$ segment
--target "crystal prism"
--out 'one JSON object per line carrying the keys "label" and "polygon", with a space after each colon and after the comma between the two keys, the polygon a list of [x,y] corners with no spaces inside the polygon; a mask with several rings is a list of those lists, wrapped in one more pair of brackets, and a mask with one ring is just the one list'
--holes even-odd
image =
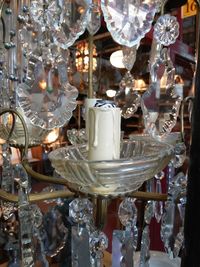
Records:
{"label": "crystal prism", "polygon": [[119,219],[120,219],[121,224],[127,227],[131,227],[135,225],[137,218],[137,209],[134,202],[134,199],[129,198],[125,198],[121,203],[119,207],[118,214]]}
{"label": "crystal prism", "polygon": [[29,63],[28,67],[29,71],[27,80],[23,83],[18,85],[17,91],[18,101],[21,108],[26,116],[30,119],[31,123],[42,128],[49,129],[60,127],[66,124],[72,116],[72,112],[76,106],[76,99],[78,95],[78,90],[67,82],[66,65],[65,61],[60,54],[55,58],[47,58],[43,60],[45,53],[43,49],[39,49],[34,52],[29,59]]}
{"label": "crystal prism", "polygon": [[148,4],[146,1],[132,0],[128,1],[114,0],[113,1],[101,0],[101,6],[102,10],[107,27],[113,38],[117,43],[130,47],[137,45],[140,41],[151,28],[151,24],[152,24],[157,7],[155,1],[148,1]]}
{"label": "crystal prism", "polygon": [[118,108],[119,107],[120,107],[122,111],[122,117],[124,117],[126,119],[132,117],[133,115],[137,110],[140,104],[141,97],[140,96],[135,87],[135,82],[133,77],[129,71],[128,71],[120,83],[120,90],[116,93],[115,98],[115,102]]}
{"label": "crystal prism", "polygon": [[132,71],[131,70],[135,62],[136,58],[137,50],[137,46],[129,47],[123,46],[122,51],[123,53],[123,57],[122,62],[125,67],[128,71]]}
{"label": "crystal prism", "polygon": [[78,199],[74,199],[69,205],[69,216],[77,223],[85,223],[89,224],[92,219],[93,213],[93,206],[91,202],[87,199],[82,198]]}
{"label": "crystal prism", "polygon": [[95,35],[100,28],[101,26],[101,19],[100,6],[99,8],[98,3],[94,3],[90,5],[89,13],[88,16],[87,29],[90,34],[91,35]]}
{"label": "crystal prism", "polygon": [[54,1],[56,4],[56,9],[59,9],[59,13],[57,14],[52,13],[54,12],[50,12],[47,18],[49,24],[51,28],[51,31],[55,44],[65,49],[72,45],[79,36],[85,31],[88,21],[88,16],[89,8],[91,1],[89,0],[85,0],[81,1],[77,0],[73,1],[67,0],[61,0],[59,1]]}
{"label": "crystal prism", "polygon": [[[151,74],[153,82],[151,83],[150,87],[143,95],[141,99],[141,105],[143,113],[144,119],[145,128],[148,133],[154,138],[161,139],[168,135],[176,124],[180,106],[181,104],[181,98],[175,93],[174,86],[174,78],[175,70],[171,61],[168,50],[164,48],[161,52],[161,58],[156,59],[153,66],[151,66]],[[163,65],[164,69],[164,73],[160,76],[159,70]]]}
{"label": "crystal prism", "polygon": [[164,15],[159,17],[155,25],[154,26],[154,37],[157,41],[159,43],[165,46],[175,43],[176,40],[179,34],[179,24],[176,17],[168,14],[166,14]]}

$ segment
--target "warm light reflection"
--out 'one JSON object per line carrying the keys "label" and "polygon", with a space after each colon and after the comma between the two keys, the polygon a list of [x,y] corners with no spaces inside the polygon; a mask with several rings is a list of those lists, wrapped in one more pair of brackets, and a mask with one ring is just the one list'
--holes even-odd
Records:
{"label": "warm light reflection", "polygon": [[110,89],[106,91],[106,95],[111,98],[115,96],[116,95],[116,91],[112,89]]}
{"label": "warm light reflection", "polygon": [[144,80],[142,79],[139,79],[135,80],[135,86],[136,90],[141,91],[143,91],[147,89],[147,86]]}
{"label": "warm light reflection", "polygon": [[[84,42],[80,42],[77,46],[76,57],[76,65],[77,71],[82,72],[88,72],[89,68],[89,46],[87,42],[83,41]],[[93,45],[93,71],[95,71],[97,67],[97,53],[95,45]]]}
{"label": "warm light reflection", "polygon": [[58,129],[54,129],[48,134],[43,143],[45,144],[49,144],[53,143],[58,139],[59,133],[59,127]]}
{"label": "warm light reflection", "polygon": [[40,82],[39,80],[39,85],[40,89],[45,90],[46,90],[47,86],[47,82],[45,80],[41,80]]}

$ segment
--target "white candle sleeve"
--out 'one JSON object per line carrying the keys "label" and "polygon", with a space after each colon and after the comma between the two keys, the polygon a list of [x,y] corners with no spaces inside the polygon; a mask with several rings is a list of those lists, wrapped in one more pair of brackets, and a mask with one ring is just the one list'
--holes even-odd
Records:
{"label": "white candle sleeve", "polygon": [[89,116],[88,116],[90,124],[89,131],[89,143],[88,160],[112,160],[119,159],[120,155],[120,151],[121,121],[121,112],[120,108],[93,107],[89,109]]}
{"label": "white candle sleeve", "polygon": [[98,100],[102,100],[101,99],[93,98],[86,98],[84,102],[85,112],[85,121],[86,135],[88,139],[89,137],[89,124],[88,115],[89,109],[90,107],[94,107]]}

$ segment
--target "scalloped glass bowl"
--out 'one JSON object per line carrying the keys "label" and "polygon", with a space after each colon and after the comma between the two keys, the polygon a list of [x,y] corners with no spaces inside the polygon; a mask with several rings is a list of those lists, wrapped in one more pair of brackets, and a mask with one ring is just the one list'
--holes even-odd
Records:
{"label": "scalloped glass bowl", "polygon": [[[20,109],[18,109],[18,111],[23,117],[25,121],[28,130],[29,138],[29,146],[35,146],[40,144],[44,141],[47,136],[51,131],[49,130],[43,129],[39,127],[32,124],[29,119],[25,117]],[[16,119],[15,126],[12,134],[10,138],[9,143],[16,146],[24,146],[25,142],[25,138],[23,126],[21,122],[17,117]],[[8,137],[12,126],[11,122],[5,123],[7,124],[0,123],[0,138],[4,140],[6,140]]]}
{"label": "scalloped glass bowl", "polygon": [[86,145],[80,145],[63,147],[53,151],[49,155],[52,165],[61,176],[66,179],[69,184],[70,188],[81,192],[93,195],[110,196],[114,196],[123,195],[137,190],[143,183],[145,181],[151,178],[165,167],[171,159],[173,155],[173,147],[170,145],[147,139],[136,140],[126,140],[121,142],[121,154],[119,160],[93,161],[87,160],[87,154],[88,154]]}

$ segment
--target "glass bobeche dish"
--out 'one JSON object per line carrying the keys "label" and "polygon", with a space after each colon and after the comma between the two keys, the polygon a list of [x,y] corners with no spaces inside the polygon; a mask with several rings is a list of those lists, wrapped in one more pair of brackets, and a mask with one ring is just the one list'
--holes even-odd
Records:
{"label": "glass bobeche dish", "polygon": [[87,155],[88,153],[86,144],[82,145],[68,146],[56,149],[49,154],[49,158],[51,161],[52,165],[61,176],[66,179],[69,184],[70,188],[87,194],[105,196],[114,196],[123,195],[135,191],[146,181],[165,168],[173,156],[173,147],[170,145],[147,139],[137,140],[123,140],[121,143],[121,152],[119,160],[91,161],[87,160]]}

